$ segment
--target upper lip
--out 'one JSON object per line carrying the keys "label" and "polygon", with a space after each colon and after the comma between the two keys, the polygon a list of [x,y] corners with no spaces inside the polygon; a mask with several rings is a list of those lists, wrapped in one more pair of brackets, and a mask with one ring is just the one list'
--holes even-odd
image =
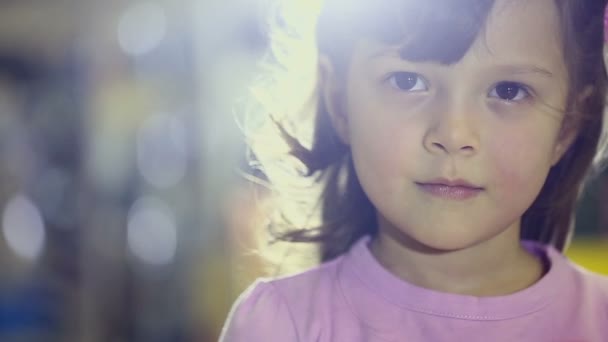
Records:
{"label": "upper lip", "polygon": [[463,187],[475,189],[483,189],[483,187],[478,186],[467,181],[463,179],[457,179],[451,180],[444,178],[437,178],[431,180],[422,182],[418,182],[418,184],[431,185],[443,185],[453,187]]}

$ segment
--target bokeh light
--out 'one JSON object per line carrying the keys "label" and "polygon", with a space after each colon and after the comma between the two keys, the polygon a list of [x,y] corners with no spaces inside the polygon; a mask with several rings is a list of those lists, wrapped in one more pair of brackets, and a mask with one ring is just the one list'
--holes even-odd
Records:
{"label": "bokeh light", "polygon": [[125,11],[120,20],[118,27],[118,40],[121,47],[125,53],[135,56],[139,56],[148,53],[158,46],[165,36],[167,28],[167,18],[163,7],[156,3],[150,2],[142,2],[133,4]]}
{"label": "bokeh light", "polygon": [[128,246],[133,255],[145,263],[153,265],[165,265],[170,263],[174,259],[177,247],[177,228],[176,219],[173,213],[169,207],[159,199],[150,197],[145,197],[137,200],[130,210],[128,222],[127,235]]}
{"label": "bokeh light", "polygon": [[33,260],[39,257],[43,250],[45,239],[45,230],[42,218],[39,210],[28,198],[20,194],[13,197],[6,206],[4,211],[2,223],[3,225],[2,230],[7,243],[16,254],[21,257],[28,260]]}

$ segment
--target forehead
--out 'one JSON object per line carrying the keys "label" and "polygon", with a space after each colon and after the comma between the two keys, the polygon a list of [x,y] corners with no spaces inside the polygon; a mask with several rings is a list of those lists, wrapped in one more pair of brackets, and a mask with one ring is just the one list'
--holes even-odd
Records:
{"label": "forehead", "polygon": [[[474,63],[487,62],[518,64],[522,63],[542,66],[546,69],[565,72],[565,68],[559,15],[554,0],[496,0],[486,18],[486,22],[475,32],[475,36],[471,44],[464,49],[462,54],[455,58],[437,55],[443,53],[451,54],[442,45],[450,45],[449,41],[430,41],[423,38],[405,34],[400,43],[387,43],[374,39],[362,39],[358,45],[360,52],[367,56],[392,56],[415,62],[438,62],[442,64],[461,63],[463,59]],[[448,20],[444,23],[435,23],[435,27],[424,28],[448,32],[454,23]],[[425,34],[419,30],[416,34]],[[438,46],[428,46],[433,44]]]}
{"label": "forehead", "polygon": [[497,59],[507,59],[514,62],[520,59],[532,59],[543,64],[548,64],[557,68],[564,66],[564,61],[561,30],[559,13],[553,0],[498,0],[489,15],[485,29],[476,39],[471,52],[478,57],[484,57],[491,56]]}

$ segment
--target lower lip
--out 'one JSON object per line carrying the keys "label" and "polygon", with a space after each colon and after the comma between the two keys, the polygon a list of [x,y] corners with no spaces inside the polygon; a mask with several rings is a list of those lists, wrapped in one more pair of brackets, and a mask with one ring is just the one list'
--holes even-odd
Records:
{"label": "lower lip", "polygon": [[416,183],[423,191],[437,197],[454,200],[464,200],[472,198],[476,196],[484,190],[480,188],[474,188],[459,186],[451,186],[436,184],[426,184]]}

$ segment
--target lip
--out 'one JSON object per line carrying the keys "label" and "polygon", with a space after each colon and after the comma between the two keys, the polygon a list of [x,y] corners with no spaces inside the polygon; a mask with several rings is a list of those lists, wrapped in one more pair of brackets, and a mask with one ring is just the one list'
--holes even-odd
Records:
{"label": "lip", "polygon": [[472,198],[484,191],[484,188],[473,184],[465,180],[461,179],[450,180],[442,178],[439,178],[424,182],[416,182],[417,186],[426,193],[441,198],[455,200],[464,200]]}

